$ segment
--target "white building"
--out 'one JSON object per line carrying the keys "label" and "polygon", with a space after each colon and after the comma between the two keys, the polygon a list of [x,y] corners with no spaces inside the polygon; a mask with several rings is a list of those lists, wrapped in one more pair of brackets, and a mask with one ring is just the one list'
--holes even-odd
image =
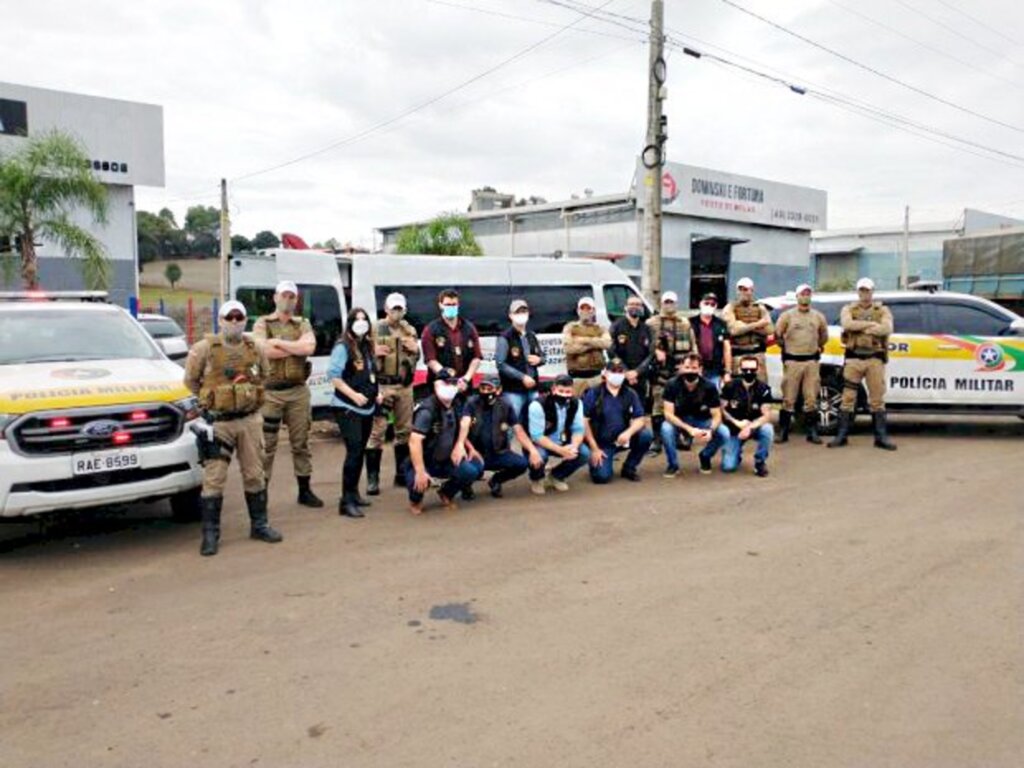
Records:
{"label": "white building", "polygon": [[[63,92],[0,82],[0,153],[9,152],[25,141],[25,136],[35,136],[56,129],[76,137],[86,149],[96,176],[108,189],[108,220],[105,226],[94,224],[88,214],[83,212],[73,216],[79,224],[91,231],[104,245],[111,262],[111,298],[124,306],[129,296],[138,294],[138,264],[135,228],[135,202],[134,189],[136,185],[161,187],[165,184],[163,118],[163,109],[159,106]],[[40,279],[43,288],[54,290],[80,289],[83,285],[82,276],[77,264],[52,243],[44,242],[38,250]],[[20,277],[16,277],[12,288],[20,287]]]}

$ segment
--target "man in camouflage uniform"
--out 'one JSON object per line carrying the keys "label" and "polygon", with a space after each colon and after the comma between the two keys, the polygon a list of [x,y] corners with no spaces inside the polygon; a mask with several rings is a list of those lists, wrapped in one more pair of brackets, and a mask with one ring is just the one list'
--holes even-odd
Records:
{"label": "man in camouflage uniform", "polygon": [[768,382],[765,354],[768,338],[775,331],[768,309],[754,300],[754,282],[748,277],[743,277],[737,283],[738,298],[724,308],[722,317],[729,329],[731,337],[731,347],[733,366],[731,373],[735,376],[739,373],[740,362],[744,356],[753,356],[759,361],[758,380],[764,383]]}
{"label": "man in camouflage uniform", "polygon": [[221,512],[228,468],[233,453],[237,452],[251,525],[250,537],[270,543],[280,542],[283,537],[268,524],[267,497],[263,464],[263,441],[261,409],[264,394],[263,385],[269,372],[269,364],[261,346],[254,340],[245,336],[246,309],[239,301],[227,301],[220,310],[221,332],[207,336],[193,346],[187,359],[184,377],[185,386],[197,396],[201,407],[212,425],[205,438],[204,477],[201,496],[202,540],[200,553],[205,556],[217,554],[219,544]]}
{"label": "man in camouflage uniform", "polygon": [[677,368],[686,355],[696,350],[696,340],[693,329],[688,319],[678,314],[678,295],[672,291],[667,291],[661,297],[660,312],[647,320],[647,325],[651,330],[655,346],[654,359],[652,363],[652,402],[651,419],[654,437],[650,453],[657,454],[661,452],[661,426],[664,421],[663,394],[666,383],[678,373]]}
{"label": "man in camouflage uniform", "polygon": [[602,373],[606,363],[605,352],[612,347],[612,340],[608,329],[598,324],[596,316],[596,303],[592,297],[586,296],[579,298],[577,308],[578,320],[567,323],[563,328],[562,337],[568,375],[573,378],[573,392],[575,397],[581,397],[586,390],[602,383]]}
{"label": "man in camouflage uniform", "polygon": [[897,446],[888,439],[884,397],[886,389],[885,368],[888,358],[888,340],[893,331],[892,312],[880,302],[873,301],[874,282],[869,278],[861,278],[857,283],[858,301],[846,305],[841,312],[842,342],[845,348],[845,356],[843,373],[844,385],[837,434],[827,447],[833,448],[846,445],[862,381],[866,383],[874,431],[874,446],[886,450],[896,450]]}
{"label": "man in camouflage uniform", "polygon": [[265,386],[265,399],[262,411],[265,446],[264,468],[267,482],[269,484],[277,448],[279,431],[283,420],[288,430],[294,470],[298,487],[298,503],[313,508],[323,507],[323,501],[316,496],[310,488],[312,466],[309,438],[311,423],[311,395],[307,384],[310,368],[307,358],[314,352],[316,344],[315,336],[309,321],[294,314],[299,291],[293,281],[281,281],[274,294],[275,312],[259,318],[254,325],[252,334],[262,345],[270,366],[270,373]]}
{"label": "man in camouflage uniform", "polygon": [[820,392],[820,358],[828,339],[828,325],[824,315],[811,307],[812,289],[809,284],[802,284],[796,288],[797,306],[789,309],[782,313],[776,324],[776,341],[782,350],[783,372],[782,384],[783,402],[779,417],[779,431],[776,442],[783,443],[787,442],[798,396],[802,393],[807,442],[818,444],[822,443],[818,433],[818,403]]}
{"label": "man in camouflage uniform", "polygon": [[383,399],[382,407],[375,416],[366,450],[367,484],[367,495],[379,495],[382,449],[388,425],[387,412],[394,414],[395,443],[394,448],[395,468],[394,485],[398,487],[406,485],[402,467],[409,456],[408,442],[411,431],[414,402],[413,389],[414,374],[419,357],[418,335],[414,327],[404,319],[407,307],[406,297],[399,293],[391,293],[385,300],[386,319],[378,321],[376,331],[378,381]]}

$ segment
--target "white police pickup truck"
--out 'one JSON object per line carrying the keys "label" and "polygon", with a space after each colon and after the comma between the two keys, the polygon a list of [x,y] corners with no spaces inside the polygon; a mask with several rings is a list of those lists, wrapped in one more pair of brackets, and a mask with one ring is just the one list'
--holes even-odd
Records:
{"label": "white police pickup truck", "polygon": [[128,312],[102,301],[103,295],[89,292],[70,294],[0,294],[0,517],[22,517],[63,510],[168,498],[175,518],[186,521],[196,517],[201,476],[195,439],[186,426],[198,416],[197,403],[183,384],[182,368],[169,360]]}

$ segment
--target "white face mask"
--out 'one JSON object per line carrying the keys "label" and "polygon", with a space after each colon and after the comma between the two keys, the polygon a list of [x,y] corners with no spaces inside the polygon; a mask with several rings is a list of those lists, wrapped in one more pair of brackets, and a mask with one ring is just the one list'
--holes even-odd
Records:
{"label": "white face mask", "polygon": [[708,317],[713,315],[716,309],[714,306],[707,304],[700,304],[700,312],[701,316]]}
{"label": "white face mask", "polygon": [[450,403],[457,395],[459,390],[457,385],[453,385],[445,383],[439,383],[436,388],[436,394],[443,402]]}
{"label": "white face mask", "polygon": [[245,320],[237,321],[221,320],[224,337],[235,342],[242,337],[246,324]]}
{"label": "white face mask", "polygon": [[609,373],[607,376],[607,381],[611,386],[616,387],[621,387],[625,380],[625,374],[621,373]]}
{"label": "white face mask", "polygon": [[360,337],[365,336],[368,332],[370,327],[368,321],[364,319],[360,319],[352,322],[352,331],[355,336]]}
{"label": "white face mask", "polygon": [[515,326],[522,328],[526,326],[529,320],[529,314],[524,312],[512,315],[512,321]]}

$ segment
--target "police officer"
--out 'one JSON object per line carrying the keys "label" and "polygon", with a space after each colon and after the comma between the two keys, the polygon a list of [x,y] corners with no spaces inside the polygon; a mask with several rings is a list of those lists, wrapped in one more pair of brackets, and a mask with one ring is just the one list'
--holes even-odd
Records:
{"label": "police officer", "polygon": [[654,340],[650,327],[643,323],[644,305],[639,296],[631,295],[626,302],[626,316],[616,321],[611,327],[612,347],[610,353],[611,358],[617,359],[626,366],[625,382],[639,397],[645,408],[648,404],[650,366],[654,356]]}
{"label": "police officer", "polygon": [[[585,442],[586,433],[581,401],[573,394],[574,380],[567,374],[561,374],[554,379],[550,391],[529,405],[527,421],[530,442],[534,447],[540,460],[539,465],[531,452],[529,473],[532,494],[544,495],[549,487],[558,492],[569,491],[568,477],[587,464],[590,456],[589,448]],[[545,469],[549,460],[555,460],[559,463],[549,471]]]}
{"label": "police officer", "polygon": [[602,372],[605,365],[605,353],[612,347],[612,340],[609,331],[597,322],[595,300],[591,297],[587,296],[579,299],[577,306],[578,320],[567,323],[563,329],[562,337],[568,375],[572,377],[574,396],[579,397],[589,388],[602,383]]}
{"label": "police officer", "polygon": [[689,320],[679,314],[677,306],[678,296],[674,291],[667,291],[661,297],[660,312],[646,321],[653,335],[655,346],[652,381],[652,400],[651,419],[654,438],[651,451],[656,454],[661,452],[661,425],[664,421],[663,398],[664,387],[671,378],[676,375],[678,367],[684,357],[697,347],[693,329]]}
{"label": "police officer", "polygon": [[888,437],[884,398],[886,389],[885,368],[888,358],[888,338],[893,332],[893,320],[891,312],[882,302],[873,300],[874,282],[866,277],[857,281],[858,301],[844,306],[841,312],[842,342],[845,348],[845,357],[843,373],[844,385],[837,434],[827,447],[839,447],[847,444],[849,430],[862,381],[866,383],[874,431],[874,446],[887,450],[896,450],[897,446]]}
{"label": "police officer", "polygon": [[260,345],[253,339],[244,335],[247,313],[243,304],[233,300],[224,303],[220,310],[220,333],[208,335],[193,346],[187,358],[184,376],[185,386],[197,396],[201,407],[212,421],[213,456],[208,456],[204,464],[204,476],[201,497],[202,538],[200,555],[215,555],[218,551],[223,494],[232,453],[237,453],[251,525],[250,537],[269,543],[282,542],[282,535],[269,526],[264,468],[262,420],[260,412],[264,394],[263,386],[269,373],[269,363]]}
{"label": "police officer", "polygon": [[[503,484],[525,474],[531,463],[536,467],[543,468],[544,462],[520,422],[519,414],[506,398],[502,397],[500,377],[488,376],[481,381],[477,393],[469,397],[461,417],[459,443],[463,445],[469,457],[483,461],[483,469],[493,473],[488,482],[490,493],[495,499],[503,496]],[[512,450],[509,437],[510,433],[515,435],[523,448],[523,455]]]}
{"label": "police officer", "polygon": [[518,421],[527,403],[538,397],[539,368],[545,364],[546,356],[535,333],[528,329],[529,307],[525,300],[517,299],[511,302],[509,309],[510,326],[496,338],[495,361],[504,395]]}
{"label": "police officer", "polygon": [[640,482],[639,466],[649,448],[653,438],[645,422],[643,406],[637,393],[625,385],[626,367],[622,360],[614,359],[607,364],[603,386],[589,389],[582,399],[586,437],[590,450],[590,477],[595,484],[606,484],[612,481],[614,457],[617,453],[628,452],[621,471],[621,477],[632,482]]}
{"label": "police officer", "polygon": [[741,464],[743,447],[750,440],[755,441],[757,446],[754,458],[754,474],[759,477],[766,477],[769,473],[767,462],[772,447],[774,431],[771,422],[771,408],[772,394],[768,385],[757,380],[758,362],[753,356],[746,356],[740,360],[739,376],[724,387],[721,394],[722,415],[729,432],[729,436],[724,447],[721,467],[724,473],[735,472]]}
{"label": "police officer", "polygon": [[731,351],[733,362],[732,374],[737,374],[741,357],[753,355],[759,362],[758,379],[767,384],[767,372],[765,356],[768,338],[775,331],[768,309],[754,300],[754,282],[748,277],[743,277],[737,283],[738,298],[723,309],[723,319],[728,327],[731,337]]}
{"label": "police officer", "polygon": [[717,296],[712,292],[708,292],[701,298],[698,318],[693,324],[697,348],[701,361],[703,377],[719,391],[723,382],[727,383],[731,378],[733,363],[731,343],[728,328],[723,320],[716,315],[718,304]]}
{"label": "police officer", "polygon": [[313,330],[308,320],[295,315],[298,293],[297,285],[291,281],[283,281],[278,284],[274,294],[275,312],[259,318],[253,326],[252,336],[261,342],[270,366],[270,373],[265,386],[265,399],[262,411],[265,446],[264,470],[269,484],[277,448],[279,431],[283,420],[288,429],[294,469],[298,486],[298,503],[309,507],[318,508],[325,504],[310,489],[312,469],[309,435],[312,420],[309,389],[306,383],[311,370],[307,359],[315,350],[316,342]]}
{"label": "police officer", "polygon": [[782,350],[783,372],[782,384],[783,402],[779,417],[779,433],[777,439],[781,444],[787,442],[798,395],[802,392],[807,441],[818,445],[822,442],[818,434],[818,402],[820,391],[820,358],[828,339],[827,319],[820,311],[811,308],[812,288],[807,284],[802,284],[796,288],[797,306],[782,313],[776,325],[776,341]]}
{"label": "police officer", "polygon": [[423,497],[433,479],[443,480],[438,492],[442,505],[449,509],[456,509],[455,496],[483,476],[483,462],[478,459],[470,458],[465,445],[459,442],[460,410],[457,401],[459,394],[458,377],[443,368],[436,375],[432,385],[433,393],[418,403],[414,411],[410,446],[410,460],[404,465],[410,512],[415,515],[423,513]]}
{"label": "police officer", "polygon": [[394,414],[394,429],[395,487],[405,484],[400,469],[408,457],[408,446],[414,402],[413,383],[415,370],[419,357],[418,337],[415,329],[405,318],[407,302],[401,293],[391,293],[385,300],[386,319],[376,322],[376,345],[378,377],[382,399],[382,407],[375,416],[366,452],[367,478],[367,495],[376,495],[380,493],[379,479],[383,445],[388,425],[387,412]]}
{"label": "police officer", "polygon": [[441,291],[438,297],[440,316],[425,327],[421,339],[423,357],[428,370],[428,383],[435,381],[442,370],[448,371],[454,379],[461,395],[471,388],[474,377],[481,362],[480,342],[477,330],[472,322],[460,316],[460,301],[458,292],[453,289],[446,289]]}

